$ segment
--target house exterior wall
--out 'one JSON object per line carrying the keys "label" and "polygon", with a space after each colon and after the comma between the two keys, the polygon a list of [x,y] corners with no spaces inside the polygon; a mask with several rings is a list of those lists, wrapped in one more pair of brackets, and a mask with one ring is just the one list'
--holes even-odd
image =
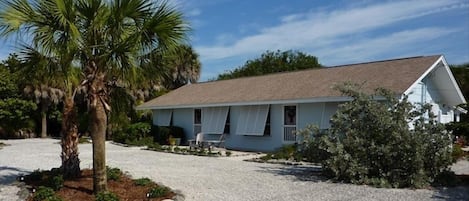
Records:
{"label": "house exterior wall", "polygon": [[[185,134],[187,138],[185,139],[191,139],[195,138],[193,132],[193,109],[188,108],[186,109],[173,109],[172,112],[172,125],[177,126],[183,128]],[[159,118],[163,118],[159,112],[157,112],[161,110],[153,110],[153,124],[156,125],[160,126],[162,125],[158,125],[159,119]]]}
{"label": "house exterior wall", "polygon": [[408,101],[416,105],[421,104],[428,104],[432,105],[432,112],[436,115],[436,119],[441,123],[448,123],[454,121],[454,110],[445,105],[441,95],[435,84],[434,79],[430,76],[423,79],[418,84],[413,87],[408,97]]}
{"label": "house exterior wall", "polygon": [[[270,113],[270,135],[258,136],[238,135],[236,132],[240,112],[243,106],[231,106],[229,114],[230,116],[230,133],[225,136],[225,147],[229,149],[252,151],[272,151],[286,144],[291,144],[295,141],[284,141],[284,118],[284,105],[281,104],[270,105],[269,111]],[[329,121],[333,114],[336,112],[338,103],[305,103],[303,104],[296,104],[297,108],[297,130],[304,129],[307,125],[312,124],[318,125],[322,129],[326,129],[330,127]],[[173,109],[172,118],[172,125],[183,128],[187,139],[195,139],[195,134],[193,130],[193,108],[186,108],[182,109]],[[157,124],[159,116],[158,110],[153,110],[153,122],[156,126]]]}
{"label": "house exterior wall", "polygon": [[187,108],[183,109],[174,109],[173,112],[173,125],[176,126],[182,127],[186,136],[186,139],[195,139],[195,134],[193,134],[193,109]]}

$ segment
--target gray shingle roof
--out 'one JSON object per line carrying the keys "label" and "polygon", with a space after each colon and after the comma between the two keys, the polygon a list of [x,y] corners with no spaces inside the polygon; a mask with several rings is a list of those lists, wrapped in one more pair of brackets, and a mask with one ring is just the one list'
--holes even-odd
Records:
{"label": "gray shingle roof", "polygon": [[440,55],[430,56],[416,57],[364,63],[314,69],[250,77],[219,81],[208,82],[186,85],[169,93],[149,101],[139,106],[138,109],[162,108],[198,106],[221,105],[257,103],[288,100],[297,100],[320,99],[335,97],[341,97],[340,93],[334,89],[335,85],[340,84],[347,81],[360,84],[364,83],[363,90],[370,92],[379,87],[387,88],[396,93],[402,94],[428,69],[441,57]]}

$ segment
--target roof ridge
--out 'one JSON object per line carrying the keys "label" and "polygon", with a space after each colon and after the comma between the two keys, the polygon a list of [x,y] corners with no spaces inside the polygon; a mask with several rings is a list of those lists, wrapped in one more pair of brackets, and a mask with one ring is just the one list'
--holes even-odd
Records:
{"label": "roof ridge", "polygon": [[429,55],[427,56],[422,55],[418,56],[399,58],[389,59],[374,61],[365,62],[357,63],[347,64],[332,66],[325,66],[317,68],[302,69],[293,71],[288,71],[269,73],[270,74],[257,75],[249,76],[223,80],[213,80],[194,83],[191,84],[207,84],[217,82],[231,81],[236,80],[247,79],[251,79],[261,77],[276,76],[274,75],[293,73],[318,70],[336,69],[334,68],[347,67],[357,65],[369,64],[387,62],[403,60],[421,58],[439,56],[443,56],[441,55]]}
{"label": "roof ridge", "polygon": [[374,61],[362,62],[358,63],[346,64],[331,66],[326,67],[328,68],[343,67],[357,65],[368,64],[384,62],[388,62],[395,61],[411,59],[422,58],[427,57],[442,56],[440,55],[429,55],[427,56],[421,55],[419,56],[405,57],[401,58],[397,58],[389,59]]}

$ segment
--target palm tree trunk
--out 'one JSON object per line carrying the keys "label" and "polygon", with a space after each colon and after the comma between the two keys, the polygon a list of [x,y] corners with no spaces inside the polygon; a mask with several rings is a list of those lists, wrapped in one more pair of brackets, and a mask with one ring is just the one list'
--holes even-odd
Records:
{"label": "palm tree trunk", "polygon": [[79,154],[78,149],[78,142],[79,138],[78,133],[77,119],[76,112],[74,106],[74,102],[73,97],[66,97],[64,102],[64,106],[62,124],[62,135],[61,140],[62,152],[61,154],[62,164],[61,168],[66,178],[74,178],[80,176],[80,161],[78,157]]}
{"label": "palm tree trunk", "polygon": [[46,138],[47,136],[47,107],[46,103],[42,102],[41,105],[41,135],[40,133],[41,138]]}
{"label": "palm tree trunk", "polygon": [[93,143],[92,147],[93,149],[93,185],[94,193],[96,194],[107,190],[106,161],[105,149],[105,145],[107,122],[107,116],[103,98],[105,98],[105,88],[104,75],[100,73],[97,73],[93,80],[91,80],[89,93],[91,106],[90,109],[90,130]]}

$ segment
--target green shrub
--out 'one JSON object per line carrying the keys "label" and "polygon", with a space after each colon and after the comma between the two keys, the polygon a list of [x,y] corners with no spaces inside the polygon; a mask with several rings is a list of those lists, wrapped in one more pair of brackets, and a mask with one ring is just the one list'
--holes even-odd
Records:
{"label": "green shrub", "polygon": [[111,192],[101,192],[96,195],[96,201],[119,201],[119,197],[115,194]]}
{"label": "green shrub", "polygon": [[107,174],[107,178],[108,180],[119,181],[121,176],[122,176],[123,173],[122,172],[119,168],[113,168],[107,167],[106,170]]}
{"label": "green shrub", "polygon": [[149,192],[147,197],[150,198],[157,198],[162,197],[166,195],[170,192],[170,189],[166,187],[157,186],[157,187],[152,188]]}
{"label": "green shrub", "polygon": [[464,157],[464,155],[465,155],[463,150],[462,149],[461,145],[457,144],[453,144],[452,155],[452,160],[453,162],[457,162],[460,159]]}
{"label": "green shrub", "polygon": [[140,186],[146,186],[153,183],[149,178],[142,178],[134,180],[135,185]]}
{"label": "green shrub", "polygon": [[134,146],[148,146],[152,144],[153,144],[153,138],[151,135],[151,125],[148,123],[142,122],[138,122],[140,123],[135,123],[130,125],[122,130],[116,131],[113,135],[112,137],[113,141]]}
{"label": "green shrub", "polygon": [[170,131],[170,135],[174,138],[180,138],[181,140],[181,144],[182,144],[186,143],[186,139],[183,128],[176,126],[171,126],[169,127]]}
{"label": "green shrub", "polygon": [[[444,131],[444,126],[436,122],[429,106],[414,107],[406,98],[399,100],[389,91],[381,89],[376,90],[376,94],[370,95],[361,92],[351,85],[346,85],[339,89],[346,95],[352,97],[352,101],[340,105],[338,111],[332,118],[330,131],[323,136],[315,139],[319,141],[313,143],[309,141],[301,144],[312,144],[321,151],[319,156],[308,157],[322,160],[323,172],[334,179],[353,183],[373,185],[381,187],[423,187],[428,185],[443,171],[451,164],[451,137]],[[377,101],[374,97],[384,97],[385,101]],[[413,130],[409,129],[408,122],[413,122]]]}
{"label": "green shrub", "polygon": [[175,126],[157,126],[153,125],[151,129],[151,133],[154,139],[154,142],[156,142],[162,145],[168,145],[169,143],[169,137],[171,136],[174,138],[181,138],[181,144],[184,144],[186,141],[185,135],[183,129],[183,128]]}
{"label": "green shrub", "polygon": [[152,143],[154,144],[148,145],[148,149],[157,151],[162,150],[162,146],[161,145],[157,143]]}
{"label": "green shrub", "polygon": [[304,129],[297,131],[299,137],[302,138],[301,142],[297,151],[298,151],[303,158],[302,159],[309,162],[319,163],[323,161],[329,157],[328,153],[322,149],[324,140],[320,138],[327,137],[327,131],[321,131],[317,126],[313,125],[309,125]]}
{"label": "green shrub", "polygon": [[58,176],[54,176],[50,178],[49,185],[52,189],[56,191],[61,189],[62,188],[64,184],[64,180],[62,175],[56,175]]}
{"label": "green shrub", "polygon": [[169,143],[170,130],[168,127],[158,126],[153,125],[151,130],[152,136],[153,134],[154,142],[155,142],[161,145],[168,145]]}
{"label": "green shrub", "polygon": [[129,138],[133,138],[137,139],[137,140],[145,137],[149,135],[151,130],[151,125],[148,123],[142,122],[138,122],[140,123],[135,123],[130,125],[126,128],[126,132],[129,136]]}
{"label": "green shrub", "polygon": [[121,130],[119,131],[115,131],[112,135],[112,139],[115,143],[116,142],[124,144],[125,143],[127,138],[127,134],[123,131]]}
{"label": "green shrub", "polygon": [[265,156],[261,156],[260,159],[264,161],[267,161],[272,159],[272,154],[271,153],[267,153]]}
{"label": "green shrub", "polygon": [[150,146],[154,144],[153,139],[153,137],[146,137],[136,140],[131,140],[127,139],[125,140],[125,144],[133,146]]}
{"label": "green shrub", "polygon": [[291,145],[285,145],[281,147],[276,151],[273,154],[272,158],[276,159],[295,160],[301,160],[301,157],[300,152],[297,152],[297,145],[293,144]]}
{"label": "green shrub", "polygon": [[39,181],[43,179],[44,175],[44,173],[39,169],[34,170],[29,176],[28,174],[28,179],[32,180],[33,181]]}
{"label": "green shrub", "polygon": [[33,201],[61,201],[62,199],[56,196],[54,190],[51,188],[43,186],[39,186],[35,193],[34,192]]}

